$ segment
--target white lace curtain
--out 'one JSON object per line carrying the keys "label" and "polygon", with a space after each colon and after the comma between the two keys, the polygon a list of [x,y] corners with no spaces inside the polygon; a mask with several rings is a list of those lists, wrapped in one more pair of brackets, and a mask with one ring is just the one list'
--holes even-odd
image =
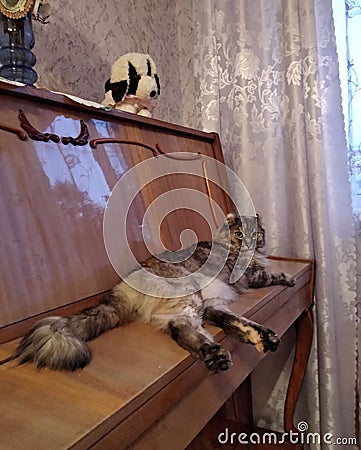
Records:
{"label": "white lace curtain", "polygon": [[[259,213],[263,216],[268,232],[268,252],[281,255],[316,258],[316,316],[317,330],[313,352],[297,414],[299,419],[309,422],[310,432],[331,433],[335,436],[355,436],[355,400],[357,331],[356,308],[356,256],[350,185],[348,179],[347,154],[341,106],[341,99],[331,0],[193,0],[191,12],[194,32],[195,77],[198,127],[219,132],[227,163],[240,177],[248,189]],[[275,394],[266,401],[274,406],[280,401]]]}

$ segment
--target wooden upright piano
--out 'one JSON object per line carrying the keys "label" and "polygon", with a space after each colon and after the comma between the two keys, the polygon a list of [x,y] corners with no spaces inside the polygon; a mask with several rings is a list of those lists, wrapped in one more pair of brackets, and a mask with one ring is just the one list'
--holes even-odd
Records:
{"label": "wooden upright piano", "polygon": [[[115,449],[212,449],[220,445],[217,439],[219,423],[232,423],[239,429],[251,429],[249,375],[265,355],[244,344],[233,341],[217,328],[208,327],[223,346],[231,351],[234,365],[228,372],[210,375],[202,365],[165,335],[144,324],[136,323],[110,331],[89,343],[93,356],[90,366],[72,373],[38,370],[31,364],[17,366],[10,357],[20,337],[40,318],[51,315],[67,315],[97,303],[119,279],[108,258],[103,238],[103,216],[110,193],[123,174],[141,162],[165,154],[198,166],[204,172],[208,168],[202,163],[206,157],[223,161],[218,134],[202,132],[118,111],[107,111],[66,96],[32,88],[0,83],[0,203],[1,207],[0,276],[0,450]],[[240,297],[231,309],[275,330],[281,336],[292,326],[296,326],[297,338],[294,361],[285,407],[285,431],[293,430],[293,413],[305,370],[312,338],[313,261],[282,258],[271,258],[272,269],[292,273],[297,280],[294,289],[280,286],[258,289]],[[144,212],[153,200],[169,190],[190,186],[211,197],[225,213],[232,205],[218,185],[179,175],[159,180],[141,191],[130,211],[130,238],[133,252],[140,261],[149,254],[139,235]],[[209,239],[209,229],[187,208],[176,209],[164,219],[160,232],[168,248],[177,248],[181,231],[195,227],[199,239]],[[227,181],[220,172],[219,178],[225,187]],[[243,410],[242,419],[234,412]]]}

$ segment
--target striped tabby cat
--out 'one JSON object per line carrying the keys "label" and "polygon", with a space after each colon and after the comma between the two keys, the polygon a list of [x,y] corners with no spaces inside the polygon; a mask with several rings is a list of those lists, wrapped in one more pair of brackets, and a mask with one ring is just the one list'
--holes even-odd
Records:
{"label": "striped tabby cat", "polygon": [[[141,265],[150,273],[163,278],[161,283],[151,280],[144,280],[143,270],[136,270],[130,274],[129,279],[149,284],[140,292],[131,287],[127,282],[122,281],[113,288],[110,295],[98,305],[68,317],[49,317],[39,321],[22,339],[14,355],[20,364],[31,361],[39,368],[46,367],[57,370],[74,370],[85,366],[91,361],[91,354],[86,342],[113,328],[138,320],[149,323],[166,332],[182,347],[201,360],[209,370],[215,372],[226,370],[232,365],[230,353],[221,347],[202,325],[206,323],[218,326],[241,341],[254,345],[257,351],[275,351],[280,343],[275,332],[263,326],[235,314],[229,310],[228,305],[237,299],[239,293],[245,293],[248,289],[277,284],[292,286],[296,283],[293,278],[283,273],[268,273],[265,257],[265,234],[258,217],[238,217],[229,213],[225,222],[212,242],[199,242],[194,248],[191,256],[179,262],[168,262],[165,251],[162,258],[151,257]],[[176,293],[176,286],[173,290],[172,283],[182,277],[196,274],[196,278],[189,285],[189,292],[179,296],[169,296],[170,289]],[[240,278],[230,283],[231,275],[237,264],[241,267],[248,267]],[[222,268],[215,278],[213,264],[224,257]],[[204,264],[208,259],[214,262],[202,271]],[[152,292],[151,296],[143,292]]]}

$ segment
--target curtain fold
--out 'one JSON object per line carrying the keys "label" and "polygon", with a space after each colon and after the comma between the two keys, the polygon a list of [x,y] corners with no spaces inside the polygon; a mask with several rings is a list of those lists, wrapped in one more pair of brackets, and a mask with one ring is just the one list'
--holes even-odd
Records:
{"label": "curtain fold", "polygon": [[[226,162],[239,176],[249,191],[257,210],[263,217],[266,227],[269,253],[293,257],[312,258],[316,259],[316,316],[317,330],[314,348],[297,413],[298,419],[309,422],[310,432],[331,433],[335,436],[355,437],[355,400],[357,332],[356,307],[356,252],[346,148],[331,0],[274,0],[270,2],[259,0],[204,0],[192,2],[195,84],[198,128],[219,132]],[[266,401],[275,405],[279,404],[278,391]]]}

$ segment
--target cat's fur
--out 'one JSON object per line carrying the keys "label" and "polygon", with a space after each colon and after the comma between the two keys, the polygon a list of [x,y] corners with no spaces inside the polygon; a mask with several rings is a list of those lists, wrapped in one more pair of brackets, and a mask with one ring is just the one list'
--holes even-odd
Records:
{"label": "cat's fur", "polygon": [[[215,325],[244,342],[254,345],[258,351],[275,351],[280,343],[275,332],[261,325],[234,314],[228,309],[228,305],[238,297],[238,293],[245,293],[250,288],[279,284],[293,286],[295,282],[293,278],[283,273],[268,273],[264,252],[264,231],[259,222],[255,229],[255,218],[244,217],[240,218],[228,213],[226,222],[220,229],[212,242],[199,242],[195,247],[193,254],[183,262],[169,262],[153,257],[141,264],[147,271],[163,278],[162,283],[154,283],[150,287],[153,296],[141,293],[122,281],[113,288],[110,295],[97,306],[85,309],[77,314],[67,317],[49,317],[39,321],[22,339],[14,355],[20,364],[31,360],[39,368],[46,367],[57,370],[74,370],[85,366],[91,361],[91,354],[86,342],[113,328],[138,320],[149,323],[166,332],[182,347],[201,360],[210,371],[226,370],[232,365],[230,353],[223,349],[203,326],[206,323]],[[164,297],[164,284],[194,272],[201,268],[209,256],[212,249],[217,257],[226,251],[228,256],[221,271],[207,286],[177,298]],[[231,285],[229,280],[237,260],[242,262],[254,250],[254,254],[243,275]],[[200,276],[203,280],[212,274],[212,267]],[[133,271],[130,277],[142,277],[141,271]]]}

